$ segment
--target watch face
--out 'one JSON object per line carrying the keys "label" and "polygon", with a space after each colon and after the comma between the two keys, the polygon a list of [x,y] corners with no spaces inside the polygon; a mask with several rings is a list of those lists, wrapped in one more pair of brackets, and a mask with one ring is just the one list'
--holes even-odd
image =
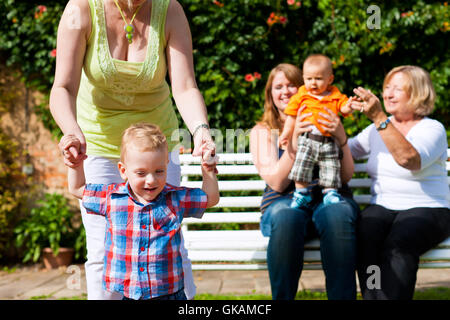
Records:
{"label": "watch face", "polygon": [[388,123],[390,122],[390,121],[389,117],[386,121],[380,123],[379,128],[378,126],[377,130],[381,130],[386,128]]}

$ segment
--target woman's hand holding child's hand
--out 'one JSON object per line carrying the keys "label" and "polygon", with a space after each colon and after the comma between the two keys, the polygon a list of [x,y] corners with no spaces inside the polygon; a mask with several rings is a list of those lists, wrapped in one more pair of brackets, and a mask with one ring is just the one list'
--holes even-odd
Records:
{"label": "woman's hand holding child's hand", "polygon": [[81,146],[81,142],[74,134],[63,135],[58,145],[60,149],[64,158],[64,162],[67,167],[75,168],[82,164],[87,157],[85,153],[80,159],[79,156]]}
{"label": "woman's hand holding child's hand", "polygon": [[202,154],[202,158],[201,162],[202,166],[206,168],[209,172],[210,171],[214,170],[217,175],[218,172],[216,166],[218,162],[219,158],[215,153],[215,145],[210,143],[205,143],[201,146]]}

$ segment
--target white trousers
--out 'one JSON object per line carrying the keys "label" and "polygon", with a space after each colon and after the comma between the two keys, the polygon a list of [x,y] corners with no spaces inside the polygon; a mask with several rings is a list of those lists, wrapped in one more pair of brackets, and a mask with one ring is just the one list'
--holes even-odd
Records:
{"label": "white trousers", "polygon": [[[83,224],[86,231],[87,251],[87,261],[85,264],[88,300],[118,300],[122,299],[122,294],[110,292],[104,290],[102,284],[104,260],[105,249],[106,219],[102,216],[87,213],[80,200],[80,206]],[[84,163],[84,167],[86,179],[86,183],[106,184],[123,182],[118,170],[117,165],[118,159],[113,159],[102,157],[89,156]],[[184,242],[182,234],[181,235],[181,251],[184,276],[185,293],[187,298],[191,299],[195,296],[196,288],[193,279],[192,268]],[[179,155],[178,151],[174,151],[170,153],[169,159],[167,182],[172,185],[179,186],[181,173],[178,159]]]}

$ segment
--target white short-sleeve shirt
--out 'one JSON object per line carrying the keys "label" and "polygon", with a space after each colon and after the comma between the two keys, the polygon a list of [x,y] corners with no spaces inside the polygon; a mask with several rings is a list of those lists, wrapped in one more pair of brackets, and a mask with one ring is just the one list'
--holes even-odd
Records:
{"label": "white short-sleeve shirt", "polygon": [[450,207],[450,193],[447,175],[446,164],[448,143],[447,143],[445,127],[438,121],[426,117],[409,130],[406,138],[418,152],[421,158],[421,169],[414,171],[406,169],[398,165],[388,150],[381,137],[373,124],[366,128],[354,138],[349,139],[349,146],[355,159],[368,158],[367,170],[372,180],[371,191],[372,196],[371,203],[380,205],[393,210],[404,210],[416,207]]}

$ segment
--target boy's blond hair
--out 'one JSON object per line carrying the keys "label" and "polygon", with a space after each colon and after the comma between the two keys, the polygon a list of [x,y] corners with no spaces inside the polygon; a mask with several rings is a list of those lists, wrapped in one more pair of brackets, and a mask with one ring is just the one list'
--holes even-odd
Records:
{"label": "boy's blond hair", "polygon": [[161,149],[167,150],[168,146],[167,144],[167,140],[165,136],[157,125],[152,124],[148,123],[138,123],[132,125],[124,131],[122,137],[120,159],[124,161],[126,153],[127,147],[131,144],[138,148],[138,150],[142,152],[148,151],[163,150]]}
{"label": "boy's blond hair", "polygon": [[331,60],[328,56],[321,54],[310,54],[305,60],[303,64],[303,70],[307,64],[323,67],[329,74],[333,74],[333,68]]}

